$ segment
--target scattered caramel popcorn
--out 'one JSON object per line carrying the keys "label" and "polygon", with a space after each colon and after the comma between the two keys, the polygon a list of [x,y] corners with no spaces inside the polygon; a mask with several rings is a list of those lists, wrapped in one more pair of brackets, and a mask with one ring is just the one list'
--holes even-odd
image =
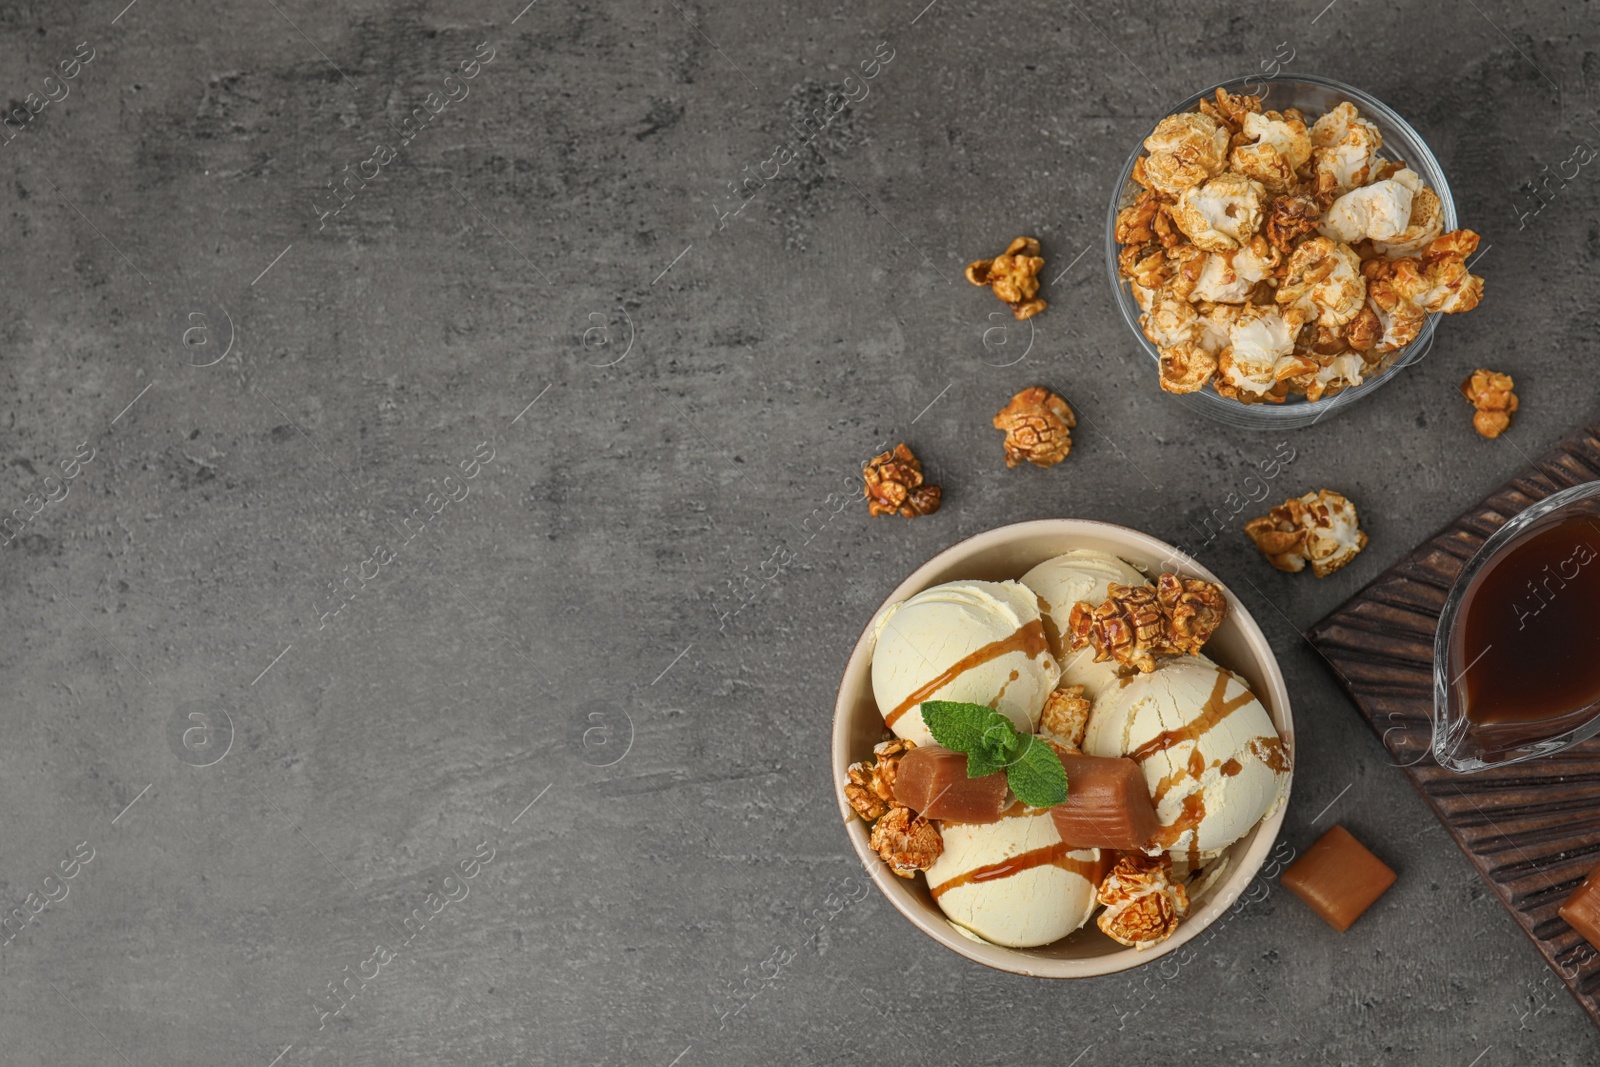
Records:
{"label": "scattered caramel popcorn", "polygon": [[1089,717],[1092,710],[1092,700],[1085,696],[1086,686],[1074,685],[1053,690],[1047,699],[1041,715],[1040,732],[1064,747],[1077,751],[1081,749],[1086,733]]}
{"label": "scattered caramel popcorn", "polygon": [[1472,231],[1443,232],[1442,201],[1404,161],[1382,157],[1382,133],[1347,101],[1311,122],[1297,110],[1263,111],[1260,98],[1218,90],[1191,112],[1165,117],[1148,139],[1131,175],[1141,189],[1117,214],[1113,235],[1120,245],[1115,264],[1141,311],[1140,327],[1158,352],[1159,384],[1168,392],[1189,393],[1211,386],[1218,394],[1245,404],[1324,400],[1381,372],[1420,335],[1429,314],[1470,311],[1481,300],[1483,280],[1465,266],[1479,240]]}
{"label": "scattered caramel popcorn", "polygon": [[916,872],[928,870],[943,852],[942,838],[939,830],[933,822],[922,816],[914,816],[910,809],[895,804],[885,815],[876,821],[870,834],[870,845],[897,876],[904,878],[913,878]]}
{"label": "scattered caramel popcorn", "polygon": [[1165,855],[1153,858],[1136,853],[1128,853],[1123,856],[1102,881],[1097,891],[1097,899],[1105,908],[1096,921],[1102,932],[1124,946],[1142,949],[1159,943],[1171,935],[1189,911],[1189,900],[1185,887],[1171,880],[1171,858]]}
{"label": "scattered caramel popcorn", "polygon": [[1029,237],[1016,237],[1003,254],[990,260],[975,261],[966,266],[965,277],[974,285],[991,287],[996,295],[1011,307],[1016,320],[1025,320],[1048,307],[1044,300],[1037,298],[1039,286],[1038,275],[1046,260],[1039,256],[1040,244],[1036,239]]}
{"label": "scattered caramel popcorn", "polygon": [[912,741],[896,738],[875,745],[873,759],[852,764],[847,771],[849,782],[844,789],[846,799],[858,816],[870,823],[887,814],[893,802],[893,786],[901,757],[916,746]]}
{"label": "scattered caramel popcorn", "polygon": [[1081,601],[1074,605],[1067,618],[1071,649],[1093,647],[1095,663],[1110,660],[1148,674],[1156,668],[1156,655],[1197,654],[1226,616],[1226,598],[1214,584],[1169,573],[1159,576],[1156,587],[1109,584],[1107,599],[1097,606]]}
{"label": "scattered caramel popcorn", "polygon": [[1025,461],[1040,467],[1054,466],[1069,454],[1071,447],[1070,431],[1076,424],[1075,415],[1066,400],[1042,386],[1034,386],[1017,393],[993,419],[993,426],[1005,432],[1003,447],[1007,466],[1013,469]]}
{"label": "scattered caramel popcorn", "polygon": [[941,500],[941,488],[936,485],[925,485],[920,461],[903,442],[890,451],[876,456],[863,467],[863,474],[870,515],[875,516],[894,514],[909,518],[930,514],[938,510]]}
{"label": "scattered caramel popcorn", "polygon": [[1494,439],[1510,427],[1512,413],[1519,409],[1519,399],[1513,391],[1514,381],[1511,376],[1479,368],[1460,384],[1460,392],[1477,408],[1473,420],[1474,429],[1485,438]]}
{"label": "scattered caramel popcorn", "polygon": [[1349,563],[1369,542],[1366,533],[1360,529],[1355,506],[1341,494],[1324,489],[1291,499],[1271,509],[1269,515],[1248,521],[1243,529],[1274,567],[1287,572],[1299,573],[1309,562],[1316,577],[1326,577]]}

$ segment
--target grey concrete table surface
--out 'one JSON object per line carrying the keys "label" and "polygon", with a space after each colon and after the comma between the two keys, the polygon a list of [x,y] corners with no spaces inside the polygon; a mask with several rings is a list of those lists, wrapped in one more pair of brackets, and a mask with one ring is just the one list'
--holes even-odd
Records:
{"label": "grey concrete table surface", "polygon": [[[0,1063],[167,1065],[1035,1063],[1578,1064],[1600,1057],[1597,1035],[1404,781],[1298,632],[1595,410],[1596,172],[1545,180],[1579,143],[1599,144],[1593,5],[1309,3],[1172,5],[884,0],[862,5],[540,0],[319,4],[296,0],[0,4],[4,132],[3,502],[27,521],[0,556],[3,591],[0,888],[7,911],[55,900],[0,948]],[[845,656],[876,603],[917,563],[960,538],[1007,522],[1050,516],[1098,517],[1183,541],[1285,439],[1296,453],[1273,495],[1334,486],[1358,502],[1372,545],[1327,581],[1272,572],[1233,525],[1200,553],[1240,594],[1279,650],[1294,698],[1301,760],[1283,840],[1300,849],[1338,820],[1397,868],[1400,882],[1356,928],[1338,936],[1281,890],[1241,911],[1188,967],[1067,984],[1024,980],[954,959],[869,893],[837,819],[827,758],[832,696]],[[1163,396],[1112,306],[1103,257],[1103,215],[1117,167],[1169,102],[1292,53],[1287,67],[1359,84],[1409,117],[1443,160],[1465,224],[1482,233],[1483,307],[1443,325],[1433,353],[1374,397],[1307,431],[1264,437],[1204,423]],[[1074,452],[1058,469],[1007,471],[989,418],[1015,390],[1038,381],[1062,390],[1081,413]],[[1008,333],[960,271],[1022,232],[1043,240],[1050,310]],[[867,517],[854,473],[876,447],[905,439],[946,490],[940,513],[911,522]],[[1477,365],[1514,373],[1524,408],[1501,441],[1479,440],[1455,384]],[[794,160],[765,162],[841,89],[857,97]]]}

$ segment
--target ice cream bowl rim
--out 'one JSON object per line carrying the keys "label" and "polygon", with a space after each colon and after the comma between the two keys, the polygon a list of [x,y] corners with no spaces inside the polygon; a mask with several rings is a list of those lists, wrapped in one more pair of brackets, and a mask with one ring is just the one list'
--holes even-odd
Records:
{"label": "ice cream bowl rim", "polygon": [[[872,694],[870,668],[874,645],[872,622],[884,608],[932,586],[951,581],[1019,579],[1032,566],[1073,549],[1095,549],[1117,555],[1152,576],[1164,569],[1219,584],[1228,598],[1229,616],[1206,649],[1206,654],[1244,679],[1267,710],[1294,764],[1296,748],[1293,722],[1286,685],[1268,641],[1244,605],[1211,571],[1177,548],[1140,531],[1110,523],[1080,519],[1044,519],[1012,524],[974,535],[939,552],[904,579],[874,612],[853,648],[838,690],[832,736],[832,762],[835,798],[850,842],[875,885],[896,909],[918,929],[949,950],[977,963],[1030,978],[1081,978],[1115,974],[1168,957],[1192,944],[1242,899],[1274,850],[1288,806],[1292,769],[1279,806],[1227,850],[1228,866],[1170,938],[1148,949],[1126,948],[1099,932],[1092,921],[1064,940],[1039,948],[1009,948],[980,941],[951,923],[933,900],[922,875],[910,880],[896,877],[869,846],[869,826],[854,815],[843,795],[849,765],[871,754],[866,737],[882,733],[882,721]],[[1177,956],[1180,965],[1195,953]]]}

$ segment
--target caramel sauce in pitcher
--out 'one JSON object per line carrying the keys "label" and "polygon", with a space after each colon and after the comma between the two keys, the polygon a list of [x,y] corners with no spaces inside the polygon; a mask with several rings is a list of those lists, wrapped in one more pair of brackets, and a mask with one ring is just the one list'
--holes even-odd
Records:
{"label": "caramel sauce in pitcher", "polygon": [[1593,515],[1577,514],[1563,517],[1512,543],[1482,569],[1462,600],[1458,642],[1452,650],[1452,669],[1458,673],[1452,683],[1461,687],[1463,713],[1470,722],[1483,726],[1528,723],[1574,713],[1600,700],[1600,521]]}

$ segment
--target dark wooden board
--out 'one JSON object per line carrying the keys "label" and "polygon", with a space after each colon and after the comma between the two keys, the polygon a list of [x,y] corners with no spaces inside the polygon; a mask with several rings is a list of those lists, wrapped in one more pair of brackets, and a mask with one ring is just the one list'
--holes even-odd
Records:
{"label": "dark wooden board", "polygon": [[1573,434],[1423,544],[1308,631],[1308,639],[1321,652],[1363,716],[1483,878],[1596,1023],[1600,1026],[1600,956],[1558,916],[1557,908],[1588,871],[1600,864],[1600,737],[1543,759],[1462,776],[1440,768],[1431,758],[1432,662],[1436,624],[1453,581],[1476,550],[1505,522],[1532,503],[1570,486],[1600,479],[1600,421]]}

